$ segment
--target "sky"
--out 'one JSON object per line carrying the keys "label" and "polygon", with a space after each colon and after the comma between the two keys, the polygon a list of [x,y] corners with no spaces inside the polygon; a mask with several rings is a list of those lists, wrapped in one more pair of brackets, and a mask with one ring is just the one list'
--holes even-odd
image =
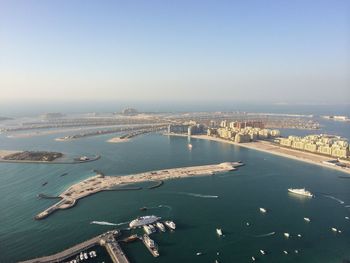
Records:
{"label": "sky", "polygon": [[178,0],[174,1],[162,0],[127,1],[53,0],[49,1],[41,0],[0,0],[0,103],[81,101],[151,101],[155,103],[171,101],[202,102],[236,101],[243,102],[300,103],[328,103],[332,104],[350,103],[350,0],[299,0],[253,1]]}

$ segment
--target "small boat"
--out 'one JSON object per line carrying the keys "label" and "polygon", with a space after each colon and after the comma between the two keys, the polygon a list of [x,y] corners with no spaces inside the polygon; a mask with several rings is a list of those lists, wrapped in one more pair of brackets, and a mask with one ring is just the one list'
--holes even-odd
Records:
{"label": "small boat", "polygon": [[48,184],[48,182],[44,182],[43,184],[42,182],[42,186],[44,186]]}
{"label": "small boat", "polygon": [[164,223],[158,222],[157,221],[156,226],[161,232],[165,232],[165,226],[162,224]]}
{"label": "small boat", "polygon": [[139,209],[139,210],[144,211],[148,210],[147,209],[147,207],[142,207],[140,208]]}
{"label": "small boat", "polygon": [[252,261],[256,261],[256,258],[253,256],[251,257]]}
{"label": "small boat", "polygon": [[213,262],[215,263],[219,263],[219,261],[217,259]]}
{"label": "small boat", "polygon": [[349,220],[349,217],[346,216],[345,219],[348,220]]}
{"label": "small boat", "polygon": [[193,147],[193,145],[189,143],[188,146],[189,149],[192,149]]}
{"label": "small boat", "polygon": [[337,232],[338,230],[336,228],[332,227],[331,229],[333,232]]}
{"label": "small boat", "polygon": [[166,226],[170,228],[171,230],[175,230],[176,228],[176,226],[174,222],[172,221],[166,221],[164,222]]}
{"label": "small boat", "polygon": [[310,222],[311,221],[310,218],[306,217],[304,217],[304,219],[306,222]]}
{"label": "small boat", "polygon": [[287,238],[291,237],[290,236],[290,234],[286,232],[285,234],[284,232],[284,236]]}
{"label": "small boat", "polygon": [[300,234],[296,235],[300,238],[303,236]]}
{"label": "small boat", "polygon": [[62,177],[68,175],[68,173],[64,173],[59,176]]}
{"label": "small boat", "polygon": [[200,256],[204,253],[201,252],[198,252],[197,251],[196,256]]}
{"label": "small boat", "polygon": [[246,226],[250,226],[250,223],[248,222],[246,222]]}
{"label": "small boat", "polygon": [[145,225],[143,225],[143,229],[147,235],[150,235],[152,232],[151,228],[149,226]]}
{"label": "small boat", "polygon": [[265,213],[268,211],[264,208],[259,208],[260,212]]}
{"label": "small boat", "polygon": [[84,260],[84,256],[82,252],[81,251],[79,258],[80,256],[80,260]]}
{"label": "small boat", "polygon": [[217,233],[219,237],[223,236],[223,233],[221,228],[217,228],[216,230],[216,234]]}
{"label": "small boat", "polygon": [[294,251],[297,255],[299,252],[299,250],[294,250]]}
{"label": "small boat", "polygon": [[266,252],[264,250],[260,250],[260,252],[262,255],[266,255]]}
{"label": "small boat", "polygon": [[338,230],[338,233],[342,233],[342,231],[340,230]]}
{"label": "small boat", "polygon": [[147,226],[150,228],[150,229],[152,233],[156,232],[156,227],[155,229],[154,225],[151,224]]}
{"label": "small boat", "polygon": [[283,253],[287,255],[288,253],[288,251],[284,250]]}
{"label": "small boat", "polygon": [[84,254],[84,259],[88,259],[88,255],[85,251]]}

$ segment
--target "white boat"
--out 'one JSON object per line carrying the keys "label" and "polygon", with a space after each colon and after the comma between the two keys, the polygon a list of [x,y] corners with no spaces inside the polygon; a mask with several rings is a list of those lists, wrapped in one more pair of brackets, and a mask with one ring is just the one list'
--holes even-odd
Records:
{"label": "white boat", "polygon": [[252,261],[256,261],[256,260],[254,256],[251,257]]}
{"label": "white boat", "polygon": [[309,191],[305,190],[305,188],[297,189],[289,188],[288,191],[295,194],[309,197],[313,197],[313,194]]}
{"label": "white boat", "polygon": [[165,229],[165,225],[164,227],[163,223],[159,222],[157,222],[156,225],[158,229],[162,232],[163,232],[167,231]]}
{"label": "white boat", "polygon": [[198,256],[200,256],[204,253],[200,252],[197,252],[196,255]]}
{"label": "white boat", "polygon": [[216,234],[217,233],[219,237],[224,235],[223,234],[223,233],[221,228],[217,228],[216,230]]}
{"label": "white boat", "polygon": [[151,234],[152,232],[152,231],[149,226],[145,225],[143,225],[143,229],[147,235]]}
{"label": "white boat", "polygon": [[161,218],[154,215],[151,215],[147,216],[142,216],[135,219],[130,222],[129,225],[130,228],[140,227],[144,225],[151,224],[161,219]]}
{"label": "white boat", "polygon": [[266,252],[264,250],[260,250],[260,252],[262,255],[266,255]]}
{"label": "white boat", "polygon": [[192,144],[188,144],[188,148],[191,149],[193,148],[193,145]]}
{"label": "white boat", "polygon": [[299,252],[298,250],[294,250],[294,251],[297,255]]}
{"label": "white boat", "polygon": [[283,253],[287,255],[288,253],[288,251],[284,250]]}
{"label": "white boat", "polygon": [[338,233],[342,233],[342,231],[340,230],[338,230]]}
{"label": "white boat", "polygon": [[156,228],[151,224],[149,225],[148,226],[153,234],[154,233],[156,232]]}
{"label": "white boat", "polygon": [[84,256],[82,252],[81,251],[79,258],[80,256],[80,260],[84,260]]}
{"label": "white boat", "polygon": [[337,232],[338,230],[336,228],[332,227],[331,229],[333,232]]}
{"label": "white boat", "polygon": [[290,236],[290,234],[286,232],[285,234],[284,232],[284,236],[287,238],[291,237]]}
{"label": "white boat", "polygon": [[153,256],[158,257],[159,255],[158,247],[156,243],[146,234],[144,234],[143,237],[143,241],[144,243],[152,254]]}
{"label": "white boat", "polygon": [[303,236],[300,234],[296,235],[300,238]]}
{"label": "white boat", "polygon": [[349,217],[346,216],[345,219],[348,220],[349,220]]}
{"label": "white boat", "polygon": [[88,254],[84,252],[84,259],[88,259]]}
{"label": "white boat", "polygon": [[306,222],[310,222],[311,221],[310,218],[306,217],[304,217],[304,219]]}
{"label": "white boat", "polygon": [[268,211],[264,208],[259,208],[260,212],[265,213]]}
{"label": "white boat", "polygon": [[170,228],[171,230],[175,230],[176,228],[176,226],[174,222],[172,221],[166,221],[164,222],[166,226]]}
{"label": "white boat", "polygon": [[248,222],[246,222],[246,226],[250,226],[250,223]]}

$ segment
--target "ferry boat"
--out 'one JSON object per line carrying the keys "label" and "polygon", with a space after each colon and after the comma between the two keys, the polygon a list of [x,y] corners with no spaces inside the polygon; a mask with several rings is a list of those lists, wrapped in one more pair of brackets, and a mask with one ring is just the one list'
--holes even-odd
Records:
{"label": "ferry boat", "polygon": [[305,190],[305,188],[297,189],[289,188],[288,191],[292,193],[300,195],[309,197],[313,197],[313,194],[309,191]]}
{"label": "ferry boat", "polygon": [[171,230],[175,230],[176,228],[176,226],[174,222],[172,221],[166,221],[164,222],[166,226],[170,228]]}
{"label": "ferry boat", "polygon": [[291,237],[290,236],[290,234],[286,232],[285,234],[284,232],[284,236],[287,238]]}
{"label": "ferry boat", "polygon": [[152,233],[152,231],[150,227],[146,225],[143,225],[143,230],[144,230],[147,235],[148,233],[148,235]]}
{"label": "ferry boat", "polygon": [[158,257],[159,255],[158,247],[154,241],[146,234],[144,234],[143,237],[143,241],[146,246],[152,254],[154,257]]}
{"label": "ferry boat", "polygon": [[216,229],[216,233],[217,233],[219,237],[223,236],[223,234],[222,229],[218,228]]}
{"label": "ferry boat", "polygon": [[130,228],[140,227],[144,225],[151,224],[157,221],[161,218],[154,215],[151,215],[147,216],[142,216],[135,219],[130,222],[129,225]]}
{"label": "ferry boat", "polygon": [[165,231],[165,226],[162,224],[164,223],[158,222],[157,221],[156,226],[161,232],[165,232],[166,230]]}
{"label": "ferry boat", "polygon": [[265,213],[268,211],[264,208],[259,208],[260,212]]}
{"label": "ferry boat", "polygon": [[310,222],[311,221],[310,218],[306,217],[304,217],[304,219],[306,222]]}

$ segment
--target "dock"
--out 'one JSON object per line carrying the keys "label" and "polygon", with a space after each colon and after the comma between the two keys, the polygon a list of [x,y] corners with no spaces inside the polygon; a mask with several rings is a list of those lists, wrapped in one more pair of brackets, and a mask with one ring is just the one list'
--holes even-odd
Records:
{"label": "dock", "polygon": [[53,263],[62,262],[65,260],[73,257],[79,255],[79,253],[87,250],[97,245],[105,247],[110,257],[114,263],[130,263],[128,259],[122,250],[115,238],[115,237],[120,235],[120,232],[116,230],[112,230],[83,242],[63,251],[50,256],[46,256],[29,260],[18,262],[21,263]]}
{"label": "dock", "polygon": [[[151,171],[137,174],[121,176],[107,176],[100,174],[91,177],[73,185],[58,196],[62,199],[60,201],[36,215],[34,219],[38,220],[43,219],[59,209],[67,209],[73,207],[77,202],[80,199],[99,192],[110,190],[118,186],[122,186],[128,184],[133,184],[141,182],[145,182],[154,181],[161,182],[165,180],[194,177],[197,176],[214,175],[214,174],[232,171],[237,169],[237,167],[244,165],[242,162],[223,162],[225,163],[207,165],[187,167],[167,169],[165,170]],[[157,187],[161,185],[156,184]]]}

